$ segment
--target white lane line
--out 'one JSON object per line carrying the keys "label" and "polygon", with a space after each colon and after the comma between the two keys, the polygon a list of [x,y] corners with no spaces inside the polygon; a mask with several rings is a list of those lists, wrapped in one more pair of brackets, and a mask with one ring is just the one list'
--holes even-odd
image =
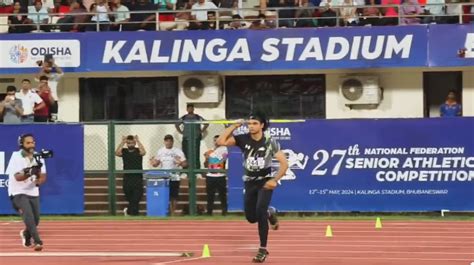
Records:
{"label": "white lane line", "polygon": [[0,253],[0,257],[182,257],[186,254],[183,252],[34,252],[30,253],[22,252],[8,252],[6,253]]}
{"label": "white lane line", "polygon": [[176,263],[191,261],[197,260],[206,259],[205,257],[198,257],[196,258],[182,259],[169,261],[165,262],[155,263],[151,265],[162,265]]}

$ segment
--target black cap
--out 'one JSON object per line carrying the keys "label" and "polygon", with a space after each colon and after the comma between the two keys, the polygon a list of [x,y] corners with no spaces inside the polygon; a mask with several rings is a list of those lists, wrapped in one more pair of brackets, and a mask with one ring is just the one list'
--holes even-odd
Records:
{"label": "black cap", "polygon": [[194,108],[194,104],[192,103],[187,103],[187,108],[192,107]]}
{"label": "black cap", "polygon": [[262,123],[264,123],[264,125],[263,130],[265,131],[269,126],[269,122],[266,117],[266,115],[262,112],[258,111],[250,114],[248,118],[249,120],[252,119],[257,120]]}

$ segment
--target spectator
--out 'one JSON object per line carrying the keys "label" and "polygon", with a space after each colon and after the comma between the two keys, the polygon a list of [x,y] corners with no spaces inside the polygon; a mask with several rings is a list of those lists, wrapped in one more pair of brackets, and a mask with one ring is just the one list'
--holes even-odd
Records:
{"label": "spectator", "polygon": [[[176,0],[155,0],[155,4],[159,5],[158,6],[158,11],[167,11],[172,11],[176,9]],[[174,13],[166,12],[167,13],[163,13],[159,12],[159,22],[174,22],[175,18],[175,17]]]}
{"label": "spectator", "polygon": [[[145,149],[137,135],[134,136],[130,135],[128,136],[123,136],[121,143],[116,147],[115,155],[122,158],[123,162],[123,170],[143,170],[143,157],[146,153]],[[125,197],[129,204],[123,211],[125,216],[130,215],[134,216],[139,215],[139,204],[144,192],[143,183],[143,175],[140,173],[128,173],[124,174],[122,186]]]}
{"label": "spectator", "polygon": [[70,12],[70,6],[65,3],[64,0],[54,0],[54,6],[51,11],[51,13],[57,14],[54,16],[57,16],[61,18],[63,18],[65,15],[66,14]]}
{"label": "spectator", "polygon": [[[384,20],[383,18],[382,24],[385,25],[398,25],[398,7],[397,7],[388,6],[383,8]],[[384,5],[400,5],[400,0],[381,0],[381,4]]]}
{"label": "spectator", "polygon": [[48,85],[48,77],[44,76],[40,76],[40,83],[38,87],[38,91],[37,93],[41,98],[45,104],[45,107],[38,109],[35,110],[34,115],[34,122],[48,122],[50,115],[50,110],[53,103],[54,105],[54,100],[51,94],[51,91]]}
{"label": "spectator", "polygon": [[219,13],[219,17],[226,16],[232,16],[238,14],[238,13],[237,9],[241,8],[241,0],[240,3],[240,7],[239,5],[239,1],[237,0],[213,0],[212,2],[220,9],[235,9],[232,11],[220,11]]}
{"label": "spectator", "polygon": [[446,20],[444,16],[445,4],[445,0],[427,0],[427,4],[425,7],[425,11],[427,15],[431,15],[433,16],[428,16],[423,19],[424,23],[428,23],[435,22],[441,24],[441,23],[445,23]]}
{"label": "spectator", "polygon": [[186,29],[189,25],[189,21],[193,20],[192,19],[191,11],[193,4],[194,6],[194,0],[190,0],[189,2],[182,2],[178,1],[177,5],[180,11],[190,11],[188,12],[177,12],[175,20],[177,24],[177,29],[182,30]]}
{"label": "spectator", "polygon": [[[130,17],[130,24],[126,24],[122,27],[124,31],[134,31],[139,30],[156,31],[156,16],[154,11],[149,13],[132,13]],[[138,0],[138,2],[133,5],[130,9],[132,11],[151,11],[156,10],[155,5],[147,1],[149,0]]]}
{"label": "spectator", "polygon": [[[187,167],[187,163],[186,158],[182,150],[173,146],[174,140],[171,135],[166,135],[164,138],[165,147],[160,148],[157,153],[156,157],[152,157],[150,160],[151,166],[156,167],[160,166],[161,168],[166,170],[179,169]],[[180,174],[175,172],[170,174],[170,215],[174,216],[177,208],[177,202],[179,198],[180,180]]]}
{"label": "spectator", "polygon": [[[34,22],[25,15],[19,15],[22,13],[27,13],[26,9],[21,6],[20,1],[19,3],[18,1],[14,3],[13,8],[13,14],[8,17],[8,22],[9,26],[8,31],[10,33],[25,33],[30,32],[34,29],[33,25],[30,25]],[[29,25],[26,24],[31,24]]]}
{"label": "spectator", "polygon": [[0,102],[0,116],[3,117],[3,122],[6,123],[21,123],[21,118],[23,114],[22,100],[16,98],[15,96],[16,92],[16,87],[12,86],[8,86],[7,89],[7,93],[3,101]]}
{"label": "spectator", "polygon": [[238,14],[232,16],[233,21],[229,24],[229,29],[236,29],[247,28],[250,26],[246,24],[248,23],[244,21],[243,21],[242,17]]}
{"label": "spectator", "polygon": [[[226,215],[227,211],[227,203],[226,174],[222,173],[207,173],[206,178],[207,204],[207,211],[208,215],[212,215],[214,207],[214,202],[216,190],[218,192],[221,204],[222,211],[222,215]],[[205,159],[204,166],[210,169],[225,169],[225,166],[228,155],[227,147],[223,146],[217,146],[216,141],[220,135],[216,135],[214,138],[214,148],[208,151],[204,155]]]}
{"label": "spectator", "polygon": [[217,26],[217,21],[216,12],[214,11],[209,11],[208,14],[208,29],[212,29],[215,30]]}
{"label": "spectator", "polygon": [[50,25],[48,25],[49,16],[48,15],[48,11],[43,5],[41,1],[42,0],[37,0],[34,2],[34,6],[30,6],[28,9],[28,18],[35,24],[39,25],[39,29],[46,32],[50,32]]}
{"label": "spectator", "polygon": [[[97,0],[96,4],[91,5],[90,12],[94,13],[96,14],[92,16],[91,21],[94,24],[91,24],[86,27],[86,31],[109,31],[110,27],[110,21],[109,17],[110,9],[108,3],[104,0]],[[97,22],[99,25],[99,29],[97,29]]]}
{"label": "spectator", "polygon": [[[185,123],[183,127],[185,129],[181,129],[181,124],[177,124],[176,127],[177,131],[181,134],[183,134],[182,148],[186,157],[190,159],[193,164],[196,169],[200,168],[200,147],[202,135],[206,130],[210,124],[204,124],[202,127],[201,124],[187,124]],[[194,104],[188,103],[187,106],[187,114],[181,117],[181,121],[186,122],[204,121],[204,118],[199,115],[194,113]],[[196,148],[194,154],[189,154],[188,151],[189,141],[194,138]],[[190,136],[190,131],[193,126],[197,134],[198,135]],[[191,139],[188,137],[192,137]]]}
{"label": "spectator", "polygon": [[418,16],[423,13],[423,9],[419,6],[418,1],[419,0],[403,0],[403,2],[400,8],[401,24],[407,25],[412,24],[420,24],[421,20],[422,19]]}
{"label": "spectator", "polygon": [[[90,16],[83,13],[87,13],[87,10],[83,4],[81,0],[72,0],[70,6],[70,10],[69,14],[62,18],[58,20],[58,24],[60,24],[60,31],[65,32],[83,32],[86,25],[84,24],[90,20]],[[81,15],[77,14],[82,13]]]}
{"label": "spectator", "polygon": [[[46,9],[50,14],[51,12],[54,8],[54,0],[42,0],[43,7],[46,8]],[[34,6],[35,1],[36,0],[30,0]]]}
{"label": "spectator", "polygon": [[363,8],[363,17],[360,18],[359,23],[360,25],[365,26],[367,25],[376,26],[380,25],[381,20],[380,22],[381,14],[380,9],[375,6],[376,5],[375,0],[370,0],[370,6],[367,6]]}
{"label": "spectator", "polygon": [[30,123],[34,122],[34,114],[36,111],[45,107],[45,104],[41,98],[37,93],[32,91],[31,86],[31,82],[27,79],[22,79],[22,89],[16,93],[16,97],[22,101],[23,111],[22,122],[26,123]]}
{"label": "spectator", "polygon": [[203,29],[204,30],[209,29],[208,13],[210,10],[217,9],[216,5],[212,2],[209,2],[205,0],[198,0],[198,2],[193,5],[191,9],[192,10],[191,15],[191,19],[194,21],[190,23],[188,29],[193,30]]}
{"label": "spectator", "polygon": [[295,19],[294,21],[295,15],[295,8],[298,6],[296,1],[294,0],[267,0],[267,6],[270,8],[281,8],[278,12],[278,16],[279,20],[278,23],[279,27],[294,27]]}
{"label": "spectator", "polygon": [[340,14],[342,18],[342,24],[345,26],[354,26],[358,25],[358,21],[357,8],[354,4],[352,0],[344,0],[343,4],[341,5],[345,7],[340,8]]}
{"label": "spectator", "polygon": [[117,31],[121,31],[124,24],[126,24],[130,19],[130,15],[129,10],[127,6],[121,4],[121,0],[113,0],[113,7],[112,9],[114,13],[115,11],[114,18],[115,18],[114,22],[111,26],[111,30]]}
{"label": "spectator", "polygon": [[470,23],[473,23],[474,25],[474,0],[470,0],[470,11],[469,15]]}
{"label": "spectator", "polygon": [[312,19],[313,14],[315,10],[314,7],[313,3],[312,3],[307,0],[301,0],[300,8],[296,11],[295,15],[296,21],[296,27],[313,27],[317,25],[316,20]]}
{"label": "spectator", "polygon": [[462,105],[457,102],[456,96],[456,92],[451,90],[448,94],[447,98],[445,103],[441,105],[440,110],[440,116],[443,117],[454,117],[461,116],[462,114]]}
{"label": "spectator", "polygon": [[462,7],[459,1],[460,0],[447,0],[446,3],[447,3],[446,8],[446,13],[447,17],[446,18],[446,22],[450,24],[455,24],[460,23],[460,16],[462,13]]}
{"label": "spectator", "polygon": [[58,102],[59,98],[58,97],[58,83],[62,78],[64,74],[63,70],[56,64],[54,59],[52,58],[41,63],[39,72],[37,76],[38,79],[41,83],[40,77],[45,76],[48,78],[45,82],[51,90],[51,94],[54,101],[50,108],[51,118],[50,116],[51,121],[56,121],[58,117],[58,111],[59,107]]}
{"label": "spectator", "polygon": [[466,5],[463,6],[463,19],[462,23],[474,23],[474,0],[465,0],[466,4]]}
{"label": "spectator", "polygon": [[266,16],[263,14],[259,14],[258,17],[258,19],[253,21],[252,22],[249,28],[249,29],[256,30],[268,29],[271,28],[267,25]]}
{"label": "spectator", "polygon": [[337,24],[337,8],[338,8],[343,5],[343,1],[341,0],[322,0],[320,4],[320,19],[318,19],[318,26],[325,27],[325,26],[332,27],[336,26]]}
{"label": "spectator", "polygon": [[12,0],[0,0],[0,14],[8,14],[13,13],[14,7],[14,1]]}

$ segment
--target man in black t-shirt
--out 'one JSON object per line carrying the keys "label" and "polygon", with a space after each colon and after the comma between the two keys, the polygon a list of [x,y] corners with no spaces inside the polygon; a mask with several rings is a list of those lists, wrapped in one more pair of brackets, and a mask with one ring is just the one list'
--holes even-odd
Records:
{"label": "man in black t-shirt", "polygon": [[156,18],[155,11],[157,10],[157,6],[147,0],[138,0],[135,4],[130,6],[130,11],[150,11],[150,13],[133,13],[130,15],[130,19],[129,23],[123,25],[123,31],[135,31],[139,30],[154,31],[156,30]]}
{"label": "man in black t-shirt", "polygon": [[[130,135],[126,137],[123,137],[115,152],[116,156],[123,158],[123,170],[143,170],[143,156],[147,153],[137,136]],[[124,215],[139,215],[139,203],[143,195],[143,175],[140,173],[126,173],[123,178],[123,190],[125,197],[129,204],[124,210]]]}
{"label": "man in black t-shirt", "polygon": [[[182,145],[182,149],[186,157],[190,163],[194,163],[194,168],[199,169],[201,165],[200,162],[200,147],[201,143],[202,135],[206,130],[210,124],[204,124],[194,123],[196,124],[188,123],[183,124],[183,129],[181,128],[181,124],[176,124],[176,128],[179,133],[183,135]],[[194,104],[188,103],[187,106],[187,113],[181,117],[181,121],[185,122],[188,121],[204,121],[204,118],[194,112]],[[195,130],[197,133],[196,137],[194,138],[196,147],[195,153],[191,154],[188,153],[188,148],[191,139],[188,139],[188,131],[191,127],[195,127]]]}
{"label": "man in black t-shirt", "polygon": [[[264,131],[268,128],[269,123],[262,113],[251,114],[247,123],[249,129],[249,133],[236,136],[232,135],[235,129],[239,128],[243,122],[242,120],[227,128],[220,136],[217,141],[217,145],[232,146],[238,146],[242,151],[244,159],[243,165],[245,172],[243,179],[245,183],[245,192],[244,205],[246,218],[250,223],[254,223],[258,222],[258,227],[260,242],[260,247],[252,262],[263,263],[268,255],[267,246],[267,242],[269,226],[268,221],[273,230],[277,230],[279,226],[275,208],[269,207],[273,191],[277,186],[279,181],[284,175],[289,166],[285,155],[280,149],[278,142],[268,136],[264,135]],[[278,172],[272,176],[271,167],[273,157],[279,162],[280,166]]]}

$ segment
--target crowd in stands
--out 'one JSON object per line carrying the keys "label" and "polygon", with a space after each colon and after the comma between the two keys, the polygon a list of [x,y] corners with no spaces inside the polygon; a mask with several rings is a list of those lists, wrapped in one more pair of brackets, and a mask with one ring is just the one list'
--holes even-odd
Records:
{"label": "crowd in stands", "polygon": [[384,25],[442,23],[459,23],[461,17],[463,23],[474,23],[474,0],[267,0],[266,6],[260,6],[260,14],[246,15],[239,8],[242,3],[236,0],[75,0],[0,0],[0,12],[8,15],[9,33],[24,33],[38,30],[46,32],[53,31],[69,32],[84,31],[134,31],[139,30],[210,29],[222,28],[235,29],[244,28],[261,29],[279,27],[308,27]]}

